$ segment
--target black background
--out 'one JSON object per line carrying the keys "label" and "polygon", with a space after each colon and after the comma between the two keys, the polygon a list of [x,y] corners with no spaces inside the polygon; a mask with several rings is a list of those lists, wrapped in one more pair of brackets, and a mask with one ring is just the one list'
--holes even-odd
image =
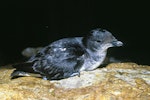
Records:
{"label": "black background", "polygon": [[91,30],[97,28],[104,28],[112,32],[115,37],[123,42],[125,46],[111,49],[110,48],[108,52],[118,59],[125,60],[138,63],[139,64],[143,64],[150,65],[149,58],[150,52],[149,35],[150,31],[149,27],[150,17],[149,12],[150,6],[149,8],[148,2],[128,1],[119,1],[113,2],[115,1],[89,0],[75,0],[61,1],[63,0],[57,1],[58,0],[52,1],[35,1],[37,2],[29,1],[30,2],[20,0],[16,2],[12,0],[13,1],[7,1],[1,3],[0,22],[1,25],[0,30],[0,64],[2,65],[14,63],[23,60],[22,58],[21,52],[24,48],[29,47],[47,46],[51,42],[64,37],[82,36]]}

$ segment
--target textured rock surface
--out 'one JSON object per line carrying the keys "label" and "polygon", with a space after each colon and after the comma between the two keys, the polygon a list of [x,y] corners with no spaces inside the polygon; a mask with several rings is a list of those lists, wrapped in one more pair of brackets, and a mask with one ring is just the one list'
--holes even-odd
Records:
{"label": "textured rock surface", "polygon": [[25,57],[29,58],[30,57],[36,54],[38,54],[36,53],[44,47],[39,47],[35,48],[31,47],[27,47],[29,48],[24,49],[21,54]]}
{"label": "textured rock surface", "polygon": [[149,100],[150,96],[150,66],[145,66],[139,65],[132,63],[113,63],[104,68],[100,68],[96,70],[87,72],[82,72],[80,77],[77,76],[57,81],[49,81],[38,78],[30,77],[23,77],[11,80],[10,79],[10,75],[11,73],[14,69],[9,66],[1,67],[0,70],[0,100]]}

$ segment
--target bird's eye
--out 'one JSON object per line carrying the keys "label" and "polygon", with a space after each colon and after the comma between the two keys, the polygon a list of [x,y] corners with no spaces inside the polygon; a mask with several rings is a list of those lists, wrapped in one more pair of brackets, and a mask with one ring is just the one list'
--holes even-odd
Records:
{"label": "bird's eye", "polygon": [[97,40],[96,42],[100,43],[101,41],[102,40]]}

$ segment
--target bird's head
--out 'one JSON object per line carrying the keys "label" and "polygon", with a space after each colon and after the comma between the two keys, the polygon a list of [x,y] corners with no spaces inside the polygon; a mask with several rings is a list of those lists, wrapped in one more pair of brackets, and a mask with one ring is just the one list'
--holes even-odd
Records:
{"label": "bird's head", "polygon": [[110,32],[104,29],[102,29],[98,28],[100,29],[95,29],[91,31],[89,35],[86,37],[86,42],[85,40],[86,44],[86,47],[91,50],[94,51],[98,51],[103,50],[101,51],[105,50],[104,51],[111,47],[118,47],[123,45],[123,44],[122,42],[117,40]]}

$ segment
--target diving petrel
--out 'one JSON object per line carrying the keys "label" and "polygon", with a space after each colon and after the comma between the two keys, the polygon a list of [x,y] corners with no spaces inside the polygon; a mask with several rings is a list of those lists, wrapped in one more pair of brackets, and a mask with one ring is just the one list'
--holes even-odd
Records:
{"label": "diving petrel", "polygon": [[39,74],[45,79],[50,80],[57,80],[66,78],[71,77],[76,75],[80,75],[81,70],[82,71],[88,71],[93,70],[100,66],[103,62],[105,58],[107,53],[107,49],[111,47],[118,47],[123,45],[123,43],[122,42],[117,40],[110,32],[104,29],[99,28],[93,30],[88,34],[84,37],[80,37],[66,38],[55,41],[42,49],[37,54],[33,56],[26,62],[19,64],[12,65],[17,69],[10,75],[14,78],[17,76],[28,76],[27,72]]}

